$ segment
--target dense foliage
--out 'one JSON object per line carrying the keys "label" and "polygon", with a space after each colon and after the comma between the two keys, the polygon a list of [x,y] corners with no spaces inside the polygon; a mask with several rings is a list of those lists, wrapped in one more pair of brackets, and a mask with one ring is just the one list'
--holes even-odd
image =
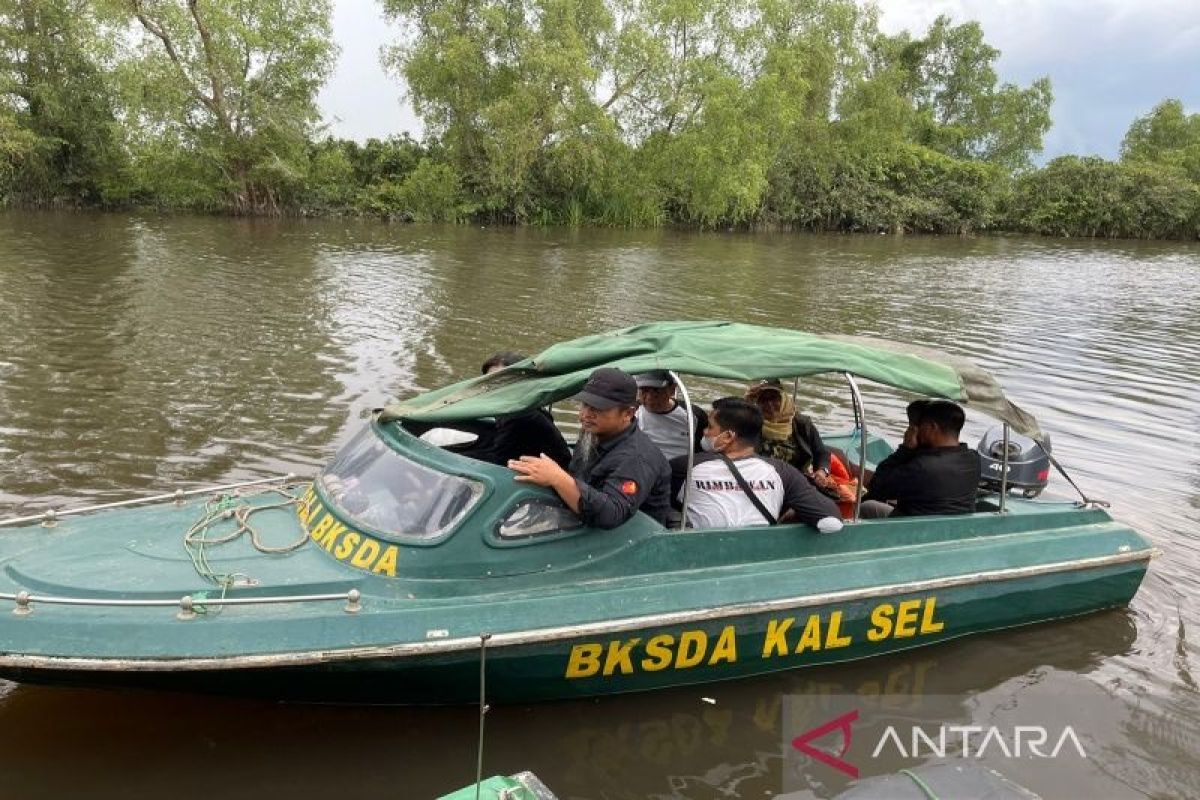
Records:
{"label": "dense foliage", "polygon": [[1054,159],[1042,169],[1017,177],[1007,216],[1008,226],[1015,230],[1063,236],[1194,239],[1200,237],[1200,114],[1186,115],[1179,100],[1168,100],[1132,123],[1121,146],[1120,162],[1071,156]]}
{"label": "dense foliage", "polygon": [[384,55],[385,64],[404,80],[427,134],[421,143],[404,134],[363,144],[326,137],[314,101],[334,62],[328,0],[0,0],[0,199],[34,205],[136,206],[252,214],[359,213],[414,220],[954,233],[1011,229],[1057,235],[1195,238],[1200,230],[1200,117],[1169,100],[1132,124],[1117,162],[1068,156],[1034,168],[1050,120],[1051,90],[1046,78],[1023,87],[1001,82],[980,25],[940,18],[922,35],[881,33],[872,5],[837,0],[378,0],[403,33]]}

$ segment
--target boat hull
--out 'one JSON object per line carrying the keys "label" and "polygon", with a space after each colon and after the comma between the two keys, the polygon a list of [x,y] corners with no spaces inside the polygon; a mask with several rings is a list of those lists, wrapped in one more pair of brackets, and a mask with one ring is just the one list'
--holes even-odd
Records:
{"label": "boat hull", "polygon": [[[731,679],[882,655],[968,635],[1071,617],[1128,604],[1147,570],[1149,552],[1136,552],[1063,564],[995,570],[943,579],[787,598],[765,602],[614,619],[598,623],[495,634],[486,644],[487,701],[513,703],[635,692]],[[21,682],[163,688],[312,701],[401,704],[453,704],[478,702],[482,636],[368,648],[207,659],[82,659],[6,655],[0,658],[0,676]]]}

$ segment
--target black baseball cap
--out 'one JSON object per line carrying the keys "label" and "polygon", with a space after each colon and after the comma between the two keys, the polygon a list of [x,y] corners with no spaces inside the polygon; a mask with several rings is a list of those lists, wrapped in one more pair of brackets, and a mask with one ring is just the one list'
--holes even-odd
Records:
{"label": "black baseball cap", "polygon": [[581,391],[573,399],[601,411],[619,407],[634,407],[637,403],[638,386],[633,376],[617,368],[606,367],[594,370]]}
{"label": "black baseball cap", "polygon": [[656,370],[650,372],[639,374],[634,376],[636,383],[639,388],[664,388],[675,383],[667,370]]}

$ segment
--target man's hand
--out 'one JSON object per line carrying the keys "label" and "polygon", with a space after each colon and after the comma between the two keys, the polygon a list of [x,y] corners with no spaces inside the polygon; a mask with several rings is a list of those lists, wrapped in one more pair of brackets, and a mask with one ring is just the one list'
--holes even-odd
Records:
{"label": "man's hand", "polygon": [[578,514],[581,494],[575,479],[552,459],[543,453],[538,456],[523,456],[519,459],[510,459],[506,465],[517,474],[514,480],[518,482],[529,483],[553,489],[572,512]]}
{"label": "man's hand", "polygon": [[553,488],[556,482],[569,475],[555,461],[544,454],[537,456],[523,456],[519,459],[510,459],[507,463],[507,467],[518,473],[514,480],[525,483],[531,483],[549,488]]}

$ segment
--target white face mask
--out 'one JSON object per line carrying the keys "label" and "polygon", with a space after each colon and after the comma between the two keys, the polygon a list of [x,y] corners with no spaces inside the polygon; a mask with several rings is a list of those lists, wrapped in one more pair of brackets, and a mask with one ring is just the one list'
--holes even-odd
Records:
{"label": "white face mask", "polygon": [[715,437],[703,436],[701,440],[701,449],[707,452],[716,452],[718,448],[715,441]]}

